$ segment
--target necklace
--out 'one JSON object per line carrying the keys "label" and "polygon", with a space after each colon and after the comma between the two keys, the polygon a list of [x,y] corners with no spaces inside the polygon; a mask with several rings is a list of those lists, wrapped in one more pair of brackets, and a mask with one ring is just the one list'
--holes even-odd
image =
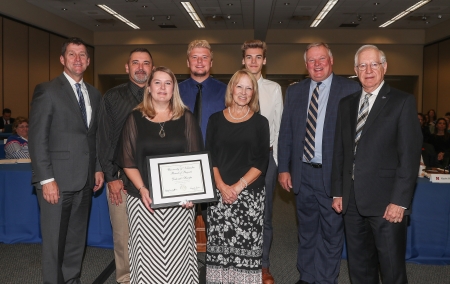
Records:
{"label": "necklace", "polygon": [[250,109],[247,105],[247,113],[243,116],[239,118],[234,117],[231,113],[230,108],[229,106],[228,109],[229,114],[231,117],[232,118],[235,120],[240,120],[244,119],[249,113]]}
{"label": "necklace", "polygon": [[159,136],[162,138],[166,137],[165,136],[165,132],[163,126],[164,128],[165,123],[165,122],[161,124],[160,122],[159,124],[161,128],[159,132]]}

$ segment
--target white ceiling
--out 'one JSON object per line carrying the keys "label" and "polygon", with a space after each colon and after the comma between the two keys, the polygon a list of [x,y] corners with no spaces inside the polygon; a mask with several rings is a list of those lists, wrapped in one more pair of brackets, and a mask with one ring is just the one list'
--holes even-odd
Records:
{"label": "white ceiling", "polygon": [[[94,5],[105,4],[144,30],[161,30],[161,26],[173,25],[182,30],[193,30],[198,28],[183,8],[179,0],[26,0],[30,3],[93,31],[127,31],[133,29]],[[309,26],[328,0],[190,0],[207,29],[255,29],[255,37],[264,39],[268,29],[311,29]],[[317,29],[374,29],[414,4],[419,0],[340,0]],[[389,29],[425,29],[442,22],[450,20],[450,0],[433,0],[413,13],[386,28]],[[339,27],[343,24],[357,24],[357,27]],[[166,16],[171,16],[169,21]],[[156,19],[151,21],[152,16]]]}

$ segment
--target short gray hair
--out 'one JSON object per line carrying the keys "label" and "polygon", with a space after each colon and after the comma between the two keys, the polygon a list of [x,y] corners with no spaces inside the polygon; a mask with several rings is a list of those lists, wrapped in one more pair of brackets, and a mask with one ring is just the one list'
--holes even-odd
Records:
{"label": "short gray hair", "polygon": [[304,54],[304,60],[306,64],[306,54],[308,50],[314,47],[318,47],[322,46],[328,50],[328,54],[331,59],[333,56],[331,50],[327,44],[322,42],[318,42],[314,43],[310,43],[306,48]]}
{"label": "short gray hair", "polygon": [[384,63],[386,62],[386,58],[385,53],[376,46],[374,45],[362,45],[357,51],[354,58],[354,66],[356,67],[358,64],[358,58],[360,53],[368,49],[372,49],[378,51],[380,56],[380,63]]}

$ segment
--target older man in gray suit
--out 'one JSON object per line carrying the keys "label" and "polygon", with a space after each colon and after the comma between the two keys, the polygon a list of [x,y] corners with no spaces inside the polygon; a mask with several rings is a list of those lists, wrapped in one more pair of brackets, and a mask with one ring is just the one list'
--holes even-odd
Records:
{"label": "older man in gray suit", "polygon": [[89,54],[84,42],[78,38],[70,38],[63,44],[60,61],[64,68],[63,74],[49,82],[39,84],[35,89],[31,105],[29,143],[30,154],[32,161],[33,174],[32,181],[37,189],[37,194],[41,212],[41,228],[43,243],[43,255],[42,259],[43,279],[44,283],[80,283],[81,266],[86,240],[87,225],[92,193],[103,186],[103,174],[96,156],[97,111],[102,97],[97,89],[83,81],[83,74],[90,62]]}

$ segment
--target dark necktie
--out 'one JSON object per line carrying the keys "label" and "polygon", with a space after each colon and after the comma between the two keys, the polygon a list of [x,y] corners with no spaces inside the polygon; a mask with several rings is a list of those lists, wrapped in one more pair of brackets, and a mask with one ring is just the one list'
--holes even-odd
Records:
{"label": "dark necktie", "polygon": [[305,160],[309,162],[314,158],[315,150],[315,136],[317,120],[318,109],[319,91],[319,87],[323,82],[318,82],[312,94],[308,111],[305,140],[304,149],[304,156]]}
{"label": "dark necktie", "polygon": [[145,88],[142,88],[138,90],[137,94],[137,98],[140,104],[143,100],[144,92],[144,90]]}
{"label": "dark necktie", "polygon": [[80,83],[75,83],[78,96],[78,101],[82,116],[83,120],[85,124],[86,128],[88,128],[87,118],[86,109],[84,98],[83,94],[81,90],[81,86]]}
{"label": "dark necktie", "polygon": [[359,113],[358,111],[357,125],[356,129],[355,140],[354,155],[356,155],[356,151],[365,122],[366,122],[369,111],[369,99],[372,94],[366,92],[365,97],[363,103],[360,108]]}
{"label": "dark necktie", "polygon": [[202,106],[202,84],[197,84],[198,91],[196,97],[195,105],[194,110],[194,115],[198,122],[201,127]]}

